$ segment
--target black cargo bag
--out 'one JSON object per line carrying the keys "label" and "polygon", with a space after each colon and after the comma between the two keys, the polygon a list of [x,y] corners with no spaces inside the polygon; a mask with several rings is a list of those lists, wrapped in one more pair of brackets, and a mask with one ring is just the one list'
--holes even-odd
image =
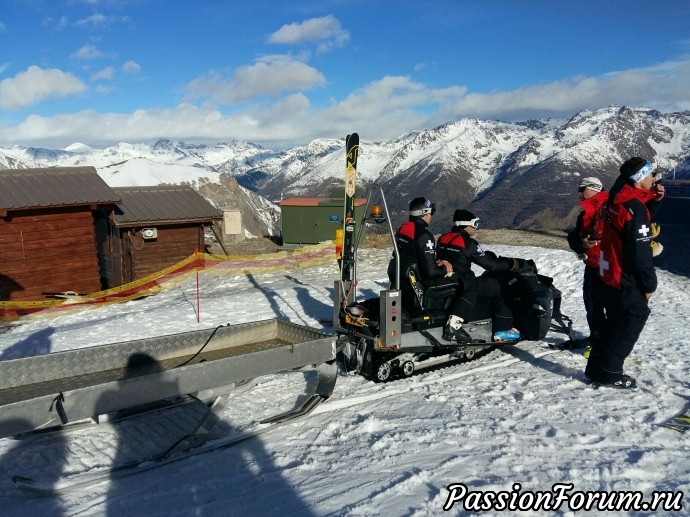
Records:
{"label": "black cargo bag", "polygon": [[505,272],[498,275],[505,301],[512,311],[513,315],[513,326],[518,329],[525,340],[536,340],[543,339],[549,331],[553,317],[560,314],[561,292],[554,287],[552,278],[531,271],[524,273],[517,273]]}

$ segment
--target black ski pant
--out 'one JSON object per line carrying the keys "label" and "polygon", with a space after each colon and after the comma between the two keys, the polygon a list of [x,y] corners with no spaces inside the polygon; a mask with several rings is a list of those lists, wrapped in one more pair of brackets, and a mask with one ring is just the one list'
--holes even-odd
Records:
{"label": "black ski pant", "polygon": [[472,281],[473,277],[458,275],[454,273],[453,278],[456,278],[459,286],[448,308],[448,314],[458,316],[465,322],[470,322],[477,297],[477,287],[476,282]]}
{"label": "black ski pant", "polygon": [[603,284],[600,278],[598,268],[589,266],[585,266],[583,284],[583,298],[586,311],[587,322],[590,332],[590,344],[599,336],[606,321],[602,288]]}
{"label": "black ski pant", "polygon": [[624,361],[631,353],[645,325],[650,313],[647,300],[644,294],[635,288],[615,289],[601,282],[606,319],[600,338],[593,343],[585,372],[590,379],[602,383],[612,383],[619,379],[623,372]]}
{"label": "black ski pant", "polygon": [[480,305],[487,301],[490,308],[492,323],[492,333],[512,329],[513,319],[512,312],[503,299],[500,283],[496,278],[485,275],[477,277],[472,274],[467,274],[460,277],[464,285],[464,291],[452,301],[450,308],[450,313],[462,317],[464,321],[486,317],[486,315],[478,314],[478,300]]}

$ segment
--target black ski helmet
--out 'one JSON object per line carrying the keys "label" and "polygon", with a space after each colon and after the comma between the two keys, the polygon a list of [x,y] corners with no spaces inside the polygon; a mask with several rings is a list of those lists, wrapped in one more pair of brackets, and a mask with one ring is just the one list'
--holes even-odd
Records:
{"label": "black ski helmet", "polygon": [[436,211],[436,208],[434,203],[424,197],[417,197],[412,200],[409,205],[409,213],[410,217],[422,217],[427,214],[434,215]]}

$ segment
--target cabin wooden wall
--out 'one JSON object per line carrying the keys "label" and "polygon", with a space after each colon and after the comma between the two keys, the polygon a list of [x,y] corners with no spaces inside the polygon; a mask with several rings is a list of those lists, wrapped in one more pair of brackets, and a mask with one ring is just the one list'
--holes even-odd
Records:
{"label": "cabin wooden wall", "polygon": [[157,226],[157,239],[144,240],[138,231],[122,229],[123,261],[123,277],[124,283],[139,279],[168,267],[188,257],[194,253],[196,247],[200,252],[204,252],[204,232],[203,225],[183,225]]}
{"label": "cabin wooden wall", "polygon": [[38,300],[47,298],[44,293],[70,291],[89,293],[101,290],[92,212],[89,207],[51,209],[50,213],[43,210],[31,210],[8,213],[6,217],[0,219],[0,300]]}

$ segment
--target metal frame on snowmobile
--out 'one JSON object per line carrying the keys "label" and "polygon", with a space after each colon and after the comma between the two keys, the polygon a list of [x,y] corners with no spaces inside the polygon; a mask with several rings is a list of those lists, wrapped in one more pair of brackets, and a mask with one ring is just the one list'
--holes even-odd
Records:
{"label": "metal frame on snowmobile", "polygon": [[[400,257],[384,192],[380,186],[375,185],[369,192],[362,220],[357,225],[358,229],[352,254],[352,279],[341,279],[335,282],[334,297],[334,325],[342,340],[346,342],[341,355],[345,367],[382,383],[397,376],[411,376],[423,361],[441,356],[472,359],[477,351],[501,344],[492,341],[492,324],[489,313],[481,312],[486,317],[466,323],[463,327],[473,339],[473,343],[465,344],[445,341],[442,336],[444,324],[447,318],[447,302],[430,307],[425,304],[431,292],[435,292],[441,300],[449,300],[456,288],[455,284],[437,286],[424,290],[413,275],[401,281],[410,282],[421,305],[412,315],[403,304],[403,291],[401,287]],[[395,263],[395,272],[389,289],[382,290],[379,297],[357,302],[355,294],[357,283],[357,252],[368,221],[379,224],[387,221]],[[537,307],[548,320],[548,329],[565,334],[573,340],[572,321],[560,313],[560,299],[557,307]],[[377,208],[372,215],[368,215],[375,194],[379,195],[383,209]],[[541,275],[539,279],[552,280]]]}

